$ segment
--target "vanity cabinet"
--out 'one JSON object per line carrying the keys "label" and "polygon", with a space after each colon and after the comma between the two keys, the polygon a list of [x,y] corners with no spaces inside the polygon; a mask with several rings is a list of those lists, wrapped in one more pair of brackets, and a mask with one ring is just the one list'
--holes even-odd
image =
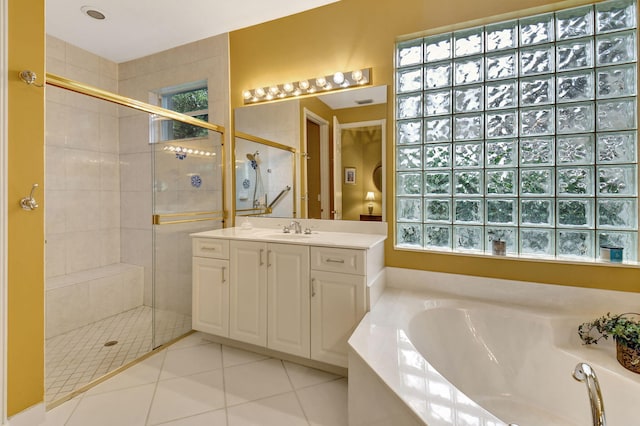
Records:
{"label": "vanity cabinet", "polygon": [[229,333],[229,267],[228,252],[229,242],[222,240],[194,240],[192,264],[192,325],[193,329],[217,335],[228,337]]}
{"label": "vanity cabinet", "polygon": [[229,337],[236,340],[261,346],[266,346],[267,340],[267,268],[266,259],[267,243],[244,241],[230,241],[230,289],[227,301],[229,305],[230,321]]}
{"label": "vanity cabinet", "polygon": [[319,247],[311,247],[312,266],[311,277],[311,358],[331,364],[347,367],[347,359],[348,349],[347,340],[367,311],[366,302],[365,251],[346,249]]}
{"label": "vanity cabinet", "polygon": [[307,358],[310,358],[310,312],[309,297],[310,293],[309,282],[309,247],[301,245],[273,244],[268,244],[267,257],[267,275],[268,279],[267,292],[267,347],[272,349]]}
{"label": "vanity cabinet", "polygon": [[248,241],[230,241],[230,265],[231,269],[229,307],[230,317],[230,327],[229,338],[308,358],[310,352],[309,333],[309,250],[306,246]]}
{"label": "vanity cabinet", "polygon": [[[347,368],[347,340],[384,286],[383,259],[383,238],[364,248],[344,248],[310,243],[294,243],[265,241],[258,236],[254,238],[223,238],[202,237],[200,233],[193,240],[193,329],[285,353]],[[232,231],[210,231],[214,235]]]}

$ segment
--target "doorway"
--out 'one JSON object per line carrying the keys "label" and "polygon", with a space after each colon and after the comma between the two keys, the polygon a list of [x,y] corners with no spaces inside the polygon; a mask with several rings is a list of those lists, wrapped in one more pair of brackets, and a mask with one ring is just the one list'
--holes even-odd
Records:
{"label": "doorway", "polygon": [[307,217],[318,219],[333,219],[333,186],[331,180],[333,173],[333,166],[329,136],[329,122],[305,108],[304,113],[304,151],[306,178],[303,184],[303,195],[306,206]]}

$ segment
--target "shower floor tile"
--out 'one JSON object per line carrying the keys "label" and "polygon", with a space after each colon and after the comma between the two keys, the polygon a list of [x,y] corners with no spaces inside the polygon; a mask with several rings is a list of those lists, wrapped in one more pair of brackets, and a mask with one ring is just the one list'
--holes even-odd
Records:
{"label": "shower floor tile", "polygon": [[[48,404],[61,398],[106,374],[136,359],[152,350],[152,309],[147,306],[141,306],[49,339],[45,340],[45,365],[46,369],[45,388],[45,400]],[[173,312],[156,310],[156,334],[158,342],[169,341],[191,330],[191,317]],[[119,342],[112,346],[104,346],[111,341]]]}

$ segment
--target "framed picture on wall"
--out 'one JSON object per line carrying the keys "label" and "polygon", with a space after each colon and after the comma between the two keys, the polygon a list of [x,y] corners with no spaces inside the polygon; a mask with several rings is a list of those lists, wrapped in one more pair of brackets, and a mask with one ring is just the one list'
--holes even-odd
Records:
{"label": "framed picture on wall", "polygon": [[345,167],[344,172],[344,183],[347,184],[356,184],[356,168],[352,167]]}

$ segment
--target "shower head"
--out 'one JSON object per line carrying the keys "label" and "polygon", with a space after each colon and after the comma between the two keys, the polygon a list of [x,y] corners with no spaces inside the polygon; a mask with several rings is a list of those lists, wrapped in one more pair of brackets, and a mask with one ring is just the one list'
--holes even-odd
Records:
{"label": "shower head", "polygon": [[246,156],[250,161],[257,161],[257,157],[259,154],[259,152],[257,151],[254,153],[247,153]]}

